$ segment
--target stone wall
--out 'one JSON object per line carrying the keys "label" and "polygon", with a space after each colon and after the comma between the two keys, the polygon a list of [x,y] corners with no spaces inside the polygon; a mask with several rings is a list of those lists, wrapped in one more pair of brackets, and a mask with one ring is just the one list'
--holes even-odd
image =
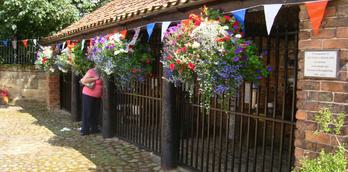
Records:
{"label": "stone wall", "polygon": [[[305,6],[301,4],[300,19],[299,48],[299,65],[297,95],[298,100],[297,105],[298,110],[296,114],[297,121],[295,137],[295,151],[296,165],[299,165],[299,160],[305,156],[311,157],[316,156],[318,152],[324,148],[325,149],[330,150],[335,147],[337,143],[333,135],[327,134],[314,135],[313,132],[317,129],[317,125],[312,119],[321,107],[328,107],[335,113],[344,112],[346,116],[343,134],[339,137],[342,142],[348,143],[348,57],[348,0],[335,0],[333,1],[329,1],[323,21],[321,26],[319,35],[313,35],[310,23]],[[339,49],[340,64],[339,69],[339,74],[337,79],[324,79],[304,78],[303,70],[304,66],[304,50],[323,50],[325,49]]]}
{"label": "stone wall", "polygon": [[48,95],[48,88],[47,75],[45,72],[41,72],[35,69],[35,67],[31,65],[0,65],[0,89],[8,89],[10,94],[10,100],[27,99],[32,99],[37,100],[41,102],[45,102]]}

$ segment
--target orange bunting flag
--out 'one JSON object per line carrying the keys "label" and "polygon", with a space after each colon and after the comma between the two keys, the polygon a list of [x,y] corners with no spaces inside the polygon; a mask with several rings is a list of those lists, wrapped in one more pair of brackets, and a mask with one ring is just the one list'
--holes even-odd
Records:
{"label": "orange bunting flag", "polygon": [[26,40],[22,40],[22,42],[25,48],[29,47],[28,46],[28,39],[24,39]]}
{"label": "orange bunting flag", "polygon": [[307,7],[307,12],[309,16],[311,23],[314,34],[318,34],[319,33],[319,29],[321,22],[322,22],[325,11],[328,2],[327,0],[325,1],[315,2],[311,2],[305,3],[306,9]]}
{"label": "orange bunting flag", "polygon": [[123,36],[123,39],[125,39],[127,34],[127,30],[123,30],[119,33]]}

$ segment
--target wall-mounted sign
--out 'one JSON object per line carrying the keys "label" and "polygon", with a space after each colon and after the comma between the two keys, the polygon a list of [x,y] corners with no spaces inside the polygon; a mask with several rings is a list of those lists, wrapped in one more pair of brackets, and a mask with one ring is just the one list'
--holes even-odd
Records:
{"label": "wall-mounted sign", "polygon": [[338,50],[324,50],[322,51],[305,51],[304,60],[304,76],[307,77],[329,78],[336,78],[339,66]]}

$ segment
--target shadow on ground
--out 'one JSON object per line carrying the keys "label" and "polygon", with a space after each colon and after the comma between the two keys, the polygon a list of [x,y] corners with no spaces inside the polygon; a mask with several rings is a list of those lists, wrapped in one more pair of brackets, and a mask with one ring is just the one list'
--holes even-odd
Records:
{"label": "shadow on ground", "polygon": [[[159,171],[159,158],[148,152],[140,149],[123,141],[119,140],[115,138],[111,139],[103,139],[100,134],[85,136],[80,136],[78,129],[81,124],[71,122],[69,114],[59,111],[53,112],[49,112],[44,104],[32,101],[19,101],[15,103],[23,108],[22,112],[31,114],[37,120],[34,124],[46,127],[48,129],[56,135],[48,141],[52,145],[61,147],[72,148],[81,153],[87,159],[95,164],[96,168],[90,168],[91,171],[122,171],[126,172],[137,171]],[[70,129],[70,131],[61,131],[64,127]]]}

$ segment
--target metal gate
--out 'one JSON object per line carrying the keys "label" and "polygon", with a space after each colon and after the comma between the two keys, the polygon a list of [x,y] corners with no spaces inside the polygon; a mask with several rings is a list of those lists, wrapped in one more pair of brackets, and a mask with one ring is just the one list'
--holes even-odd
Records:
{"label": "metal gate", "polygon": [[[293,142],[294,136],[296,104],[297,56],[297,32],[286,32],[267,37],[262,36],[253,38],[257,44],[260,52],[266,54],[265,63],[272,66],[273,70],[269,78],[264,79],[258,83],[244,83],[234,98],[227,100],[216,96],[212,98],[212,106],[209,113],[206,113],[204,108],[200,106],[200,95],[195,95],[193,103],[189,103],[187,94],[185,88],[181,88],[181,99],[185,101],[179,102],[180,110],[180,143],[179,162],[183,165],[199,171],[255,171],[259,172],[264,171],[291,171],[293,164],[293,153],[294,147]],[[222,107],[226,102],[229,106],[226,112]]]}
{"label": "metal gate", "polygon": [[[160,36],[161,30],[156,28],[150,41],[150,45],[156,58],[156,62],[153,66],[153,76],[146,78],[144,82],[135,82],[124,88],[119,88],[115,91],[116,95],[115,98],[116,136],[127,141],[137,145],[138,146],[158,154],[160,153],[161,145],[160,139],[161,135],[161,110],[162,102],[161,98],[162,90],[161,77],[160,50],[161,38]],[[140,35],[144,43],[147,43],[146,30],[143,30]]]}

